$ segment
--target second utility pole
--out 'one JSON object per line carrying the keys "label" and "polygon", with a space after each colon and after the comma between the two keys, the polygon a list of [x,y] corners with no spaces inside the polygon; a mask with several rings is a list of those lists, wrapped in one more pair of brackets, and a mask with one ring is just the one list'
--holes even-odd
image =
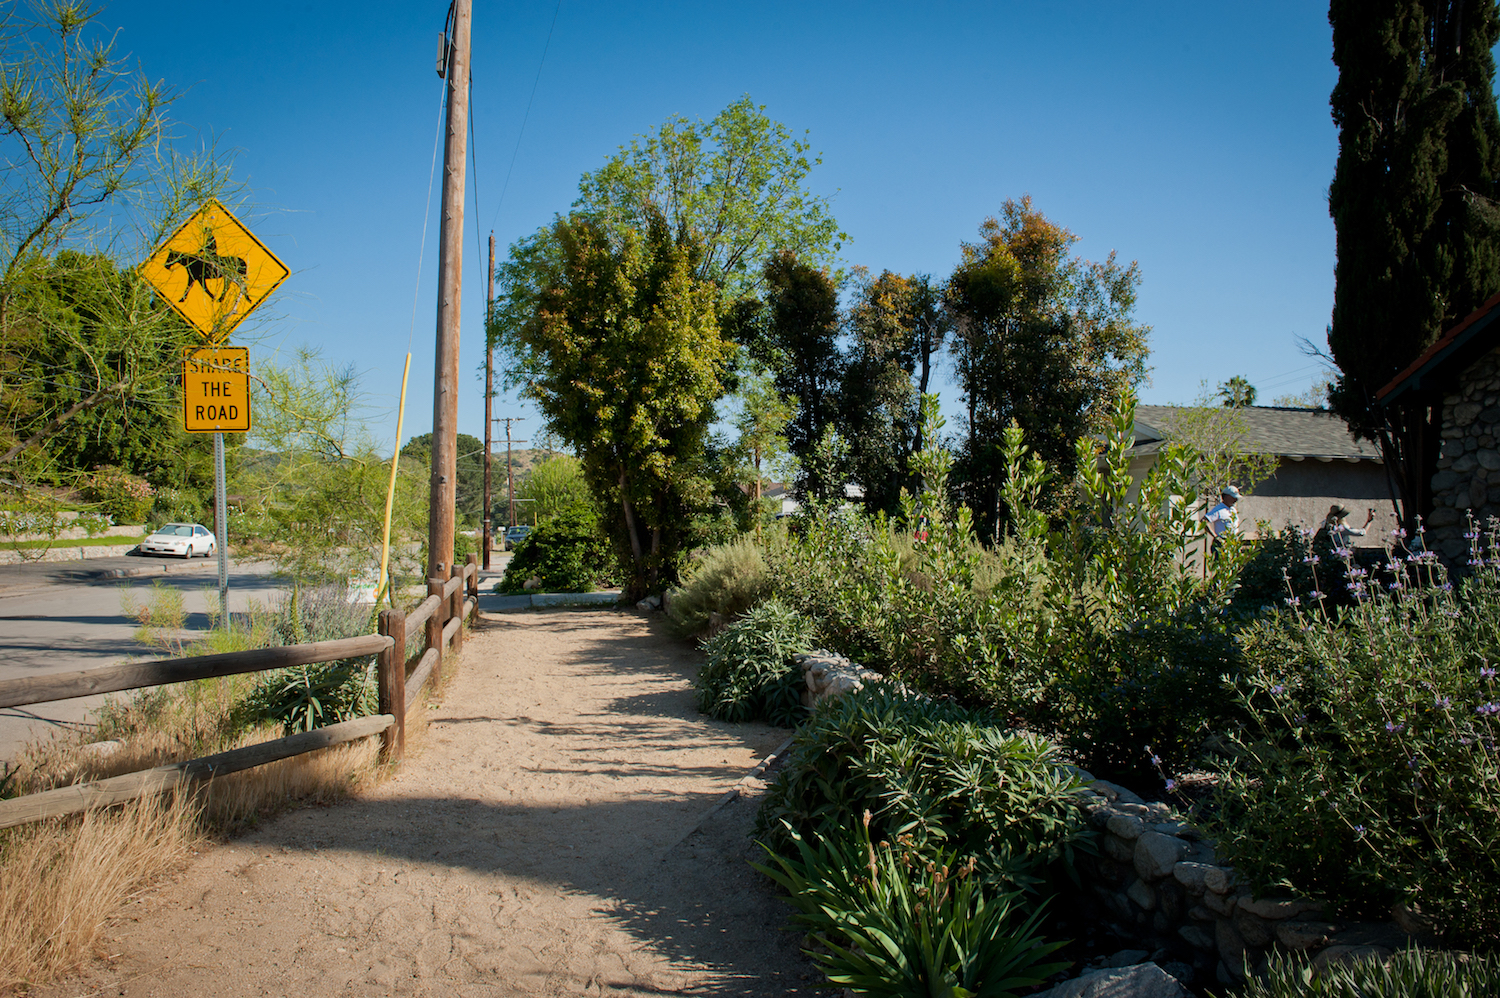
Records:
{"label": "second utility pole", "polygon": [[442,195],[437,308],[431,478],[430,482],[428,578],[446,581],[451,574],[455,526],[457,420],[457,395],[459,375],[459,330],[462,266],[463,216],[465,197],[466,132],[470,61],[471,0],[454,0],[452,11],[453,35],[446,52],[446,133]]}
{"label": "second utility pole", "polygon": [[482,530],[482,566],[485,571],[490,570],[491,535],[492,531],[491,504],[491,459],[493,376],[493,349],[488,338],[488,322],[492,311],[495,239],[493,231],[489,234],[488,277],[486,288],[486,308],[485,325],[486,361],[484,414],[485,421],[484,444]]}

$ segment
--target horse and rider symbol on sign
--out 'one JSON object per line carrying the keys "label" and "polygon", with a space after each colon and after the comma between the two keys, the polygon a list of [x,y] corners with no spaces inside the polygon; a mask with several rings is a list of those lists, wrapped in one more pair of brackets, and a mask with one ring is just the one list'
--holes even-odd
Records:
{"label": "horse and rider symbol on sign", "polygon": [[[189,278],[182,294],[175,302],[184,304],[195,283],[214,298],[221,303],[233,284],[248,305],[254,303],[246,284],[246,262],[243,257],[219,255],[212,230],[204,233],[204,243],[197,253],[186,253],[170,248],[164,265],[167,270],[180,265]],[[214,296],[206,281],[212,277],[222,282],[219,293]],[[239,301],[232,303],[230,311],[237,311]]]}
{"label": "horse and rider symbol on sign", "polygon": [[166,240],[139,269],[141,274],[181,316],[212,344],[222,343],[233,329],[290,274],[286,266],[222,205],[211,199]]}

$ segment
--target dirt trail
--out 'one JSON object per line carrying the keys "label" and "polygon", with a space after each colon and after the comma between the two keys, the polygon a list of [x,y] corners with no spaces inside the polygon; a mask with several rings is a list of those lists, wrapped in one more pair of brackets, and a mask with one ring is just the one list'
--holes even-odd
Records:
{"label": "dirt trail", "polygon": [[786,738],[778,728],[714,723],[696,713],[689,683],[699,656],[666,635],[660,621],[615,611],[558,611],[492,615],[466,644],[460,670],[432,717],[425,744],[380,788],[336,807],[299,809],[227,845],[203,852],[171,883],[147,894],[104,933],[109,963],[34,996],[437,995],[816,995],[819,978],[784,928],[786,911],[745,864],[753,848],[744,836],[756,805],[752,794],[717,812],[700,830],[682,839],[732,786]]}

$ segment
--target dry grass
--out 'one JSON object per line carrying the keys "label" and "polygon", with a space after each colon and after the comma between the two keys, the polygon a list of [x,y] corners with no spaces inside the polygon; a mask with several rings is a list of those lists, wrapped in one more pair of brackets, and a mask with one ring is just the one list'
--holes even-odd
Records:
{"label": "dry grass", "polygon": [[[100,929],[136,895],[178,866],[197,844],[227,836],[298,803],[332,803],[380,780],[389,770],[379,761],[379,739],[367,738],[218,778],[187,791],[0,832],[0,992],[47,981],[76,968],[93,956]],[[235,676],[165,687],[111,705],[99,713],[99,725],[92,735],[58,738],[34,745],[24,752],[13,792],[25,794],[144,770],[273,739],[282,733],[274,725],[236,732],[230,722],[233,707],[255,682],[255,676]],[[407,752],[420,748],[428,727],[428,700],[439,700],[459,661],[451,658],[444,661],[443,682],[408,707]]]}
{"label": "dry grass", "polygon": [[49,979],[80,966],[92,953],[103,924],[137,891],[181,860],[201,837],[192,794],[148,798],[110,811],[93,810],[74,818],[44,822],[0,833],[0,850],[0,989]]}
{"label": "dry grass", "polygon": [[[196,844],[233,834],[297,803],[327,803],[343,798],[382,777],[378,738],[367,738],[211,780],[185,792],[145,798],[116,808],[91,810],[83,815],[0,831],[0,992],[53,978],[74,969],[92,957],[100,928],[139,892],[176,868]],[[229,736],[216,733],[223,725],[213,720],[213,708],[232,699],[231,689],[203,687],[231,682],[217,679],[190,691],[182,690],[111,718],[119,744],[105,755],[81,739],[55,739],[32,747],[24,757],[17,788],[24,793],[129,773],[280,737],[278,727],[263,727]],[[161,726],[152,728],[143,714],[152,716]]]}

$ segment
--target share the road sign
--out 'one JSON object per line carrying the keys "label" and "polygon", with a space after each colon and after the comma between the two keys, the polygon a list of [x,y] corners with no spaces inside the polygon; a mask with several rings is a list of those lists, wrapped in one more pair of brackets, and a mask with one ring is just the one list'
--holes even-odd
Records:
{"label": "share the road sign", "polygon": [[139,272],[171,306],[209,342],[217,345],[227,339],[231,331],[289,275],[288,268],[219,202],[210,199],[138,268]]}
{"label": "share the road sign", "polygon": [[187,432],[246,432],[251,430],[248,349],[243,347],[218,346],[214,347],[188,348],[184,351],[183,368],[184,427]]}

